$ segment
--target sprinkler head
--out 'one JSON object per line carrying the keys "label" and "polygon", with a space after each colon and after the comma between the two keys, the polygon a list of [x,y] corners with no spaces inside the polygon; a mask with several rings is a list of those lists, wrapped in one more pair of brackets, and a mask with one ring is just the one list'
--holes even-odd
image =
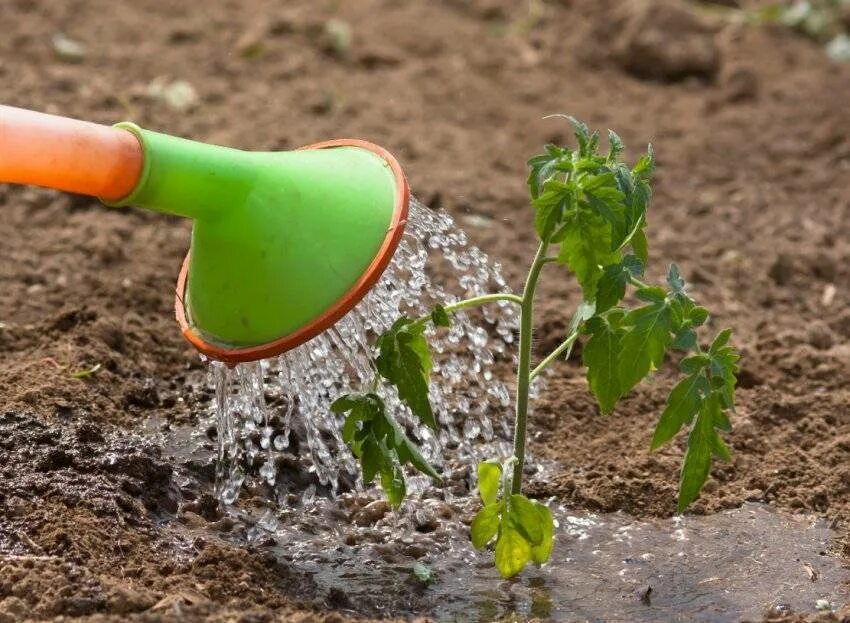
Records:
{"label": "sprinkler head", "polygon": [[[0,106],[0,154],[9,153],[9,123],[19,129],[21,112],[31,124],[44,117],[55,126],[48,134],[51,141],[87,138],[102,151],[92,160],[115,171],[96,187],[73,178],[60,183],[47,174],[10,175],[11,165],[0,156],[0,181],[32,183],[96,195],[112,207],[133,205],[194,219],[191,246],[178,279],[175,302],[177,319],[187,340],[206,356],[231,364],[275,356],[302,344],[333,325],[363,298],[388,266],[401,237],[408,213],[409,188],[397,160],[383,149],[366,141],[348,139],[329,141],[286,152],[249,152],[196,142],[145,130],[126,122],[111,128]],[[54,160],[33,167],[61,169]],[[28,132],[28,145],[39,132]],[[135,178],[126,171],[135,167]]]}

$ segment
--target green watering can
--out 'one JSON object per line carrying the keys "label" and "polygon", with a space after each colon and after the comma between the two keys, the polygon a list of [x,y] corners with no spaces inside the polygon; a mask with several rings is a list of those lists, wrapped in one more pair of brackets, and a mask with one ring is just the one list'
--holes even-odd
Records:
{"label": "green watering can", "polygon": [[177,281],[175,312],[185,338],[206,356],[231,365],[275,356],[300,345],[333,325],[360,301],[381,276],[395,252],[406,223],[410,198],[409,186],[395,157],[379,146],[357,139],[332,140],[285,152],[250,152],[201,143],[146,130],[131,123],[106,126],[0,105],[0,182],[38,185],[98,197],[109,206],[137,206],[193,219],[191,247]]}

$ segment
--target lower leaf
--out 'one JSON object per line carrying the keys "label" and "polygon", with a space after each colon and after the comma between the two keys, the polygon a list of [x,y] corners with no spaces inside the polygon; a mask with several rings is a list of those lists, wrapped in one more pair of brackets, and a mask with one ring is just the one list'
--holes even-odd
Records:
{"label": "lower leaf", "polygon": [[503,521],[501,527],[495,550],[495,564],[501,576],[506,579],[517,575],[531,559],[531,545],[511,526],[509,521]]}

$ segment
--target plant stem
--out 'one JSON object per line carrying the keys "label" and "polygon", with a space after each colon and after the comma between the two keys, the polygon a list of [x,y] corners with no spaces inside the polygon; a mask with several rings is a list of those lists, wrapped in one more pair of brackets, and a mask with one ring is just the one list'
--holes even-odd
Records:
{"label": "plant stem", "polygon": [[[448,313],[453,313],[471,307],[499,301],[506,301],[511,302],[517,305],[522,305],[523,300],[520,296],[510,293],[496,293],[479,296],[449,304],[444,306],[444,310]],[[413,324],[420,325],[427,323],[431,318],[430,314],[418,318]]]}
{"label": "plant stem", "polygon": [[530,269],[523,291],[521,309],[519,343],[519,355],[517,371],[516,408],[514,439],[514,455],[516,459],[513,470],[512,491],[516,495],[521,492],[526,440],[527,419],[529,399],[533,320],[533,305],[534,293],[541,270],[547,262],[546,255],[549,243],[544,240],[539,246]]}
{"label": "plant stem", "polygon": [[569,336],[554,350],[533,369],[530,374],[530,380],[532,380],[538,375],[553,361],[566,351],[568,353],[564,356],[569,358],[569,353],[578,336],[578,329]]}

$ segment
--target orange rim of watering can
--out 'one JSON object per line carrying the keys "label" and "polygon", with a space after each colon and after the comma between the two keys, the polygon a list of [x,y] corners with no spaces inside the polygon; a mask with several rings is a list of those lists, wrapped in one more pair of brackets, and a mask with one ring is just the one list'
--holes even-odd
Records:
{"label": "orange rim of watering can", "polygon": [[184,336],[196,349],[209,358],[231,365],[273,357],[299,346],[333,326],[355,306],[377,282],[390,262],[403,234],[409,211],[410,189],[400,165],[394,156],[387,150],[373,143],[358,139],[336,139],[304,146],[298,150],[322,149],[338,147],[357,147],[373,152],[388,164],[394,176],[396,184],[395,205],[392,219],[385,238],[373,260],[358,280],[335,304],[318,317],[294,332],[266,343],[248,347],[228,347],[209,342],[190,326],[184,304],[191,250],[186,256],[177,280],[175,303],[176,317]]}

